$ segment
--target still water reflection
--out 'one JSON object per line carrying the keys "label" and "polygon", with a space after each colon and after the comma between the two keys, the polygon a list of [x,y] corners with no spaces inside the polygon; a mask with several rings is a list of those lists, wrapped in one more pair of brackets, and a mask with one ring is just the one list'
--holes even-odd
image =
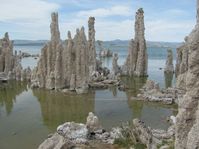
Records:
{"label": "still water reflection", "polygon": [[99,118],[103,126],[108,129],[114,126],[120,125],[121,123],[135,118],[139,118],[146,122],[146,124],[154,128],[161,128],[166,129],[169,125],[165,120],[167,116],[173,115],[173,107],[166,107],[159,105],[140,102],[131,100],[131,97],[136,95],[139,91],[139,88],[142,87],[146,80],[146,78],[139,79],[137,78],[127,78],[125,77],[121,79],[129,86],[130,90],[126,92],[122,92],[115,88],[104,90],[90,91],[89,94],[83,95],[65,95],[65,94],[52,91],[41,90],[37,89],[33,90],[29,88],[25,83],[11,82],[5,85],[0,88],[0,149],[10,149],[14,148],[25,149],[27,148],[32,149],[36,148],[46,137],[50,133],[54,132],[57,126],[67,121],[85,122],[86,117],[90,111],[94,112]]}

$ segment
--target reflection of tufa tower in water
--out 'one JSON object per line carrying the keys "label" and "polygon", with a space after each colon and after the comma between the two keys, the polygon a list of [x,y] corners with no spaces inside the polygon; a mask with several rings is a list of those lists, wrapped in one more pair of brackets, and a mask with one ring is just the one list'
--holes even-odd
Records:
{"label": "reflection of tufa tower in water", "polygon": [[33,94],[38,100],[39,101],[42,114],[42,116],[44,123],[50,130],[54,131],[57,127],[59,125],[67,121],[69,122],[72,121],[80,123],[85,123],[86,118],[89,112],[94,112],[94,108],[95,100],[94,102],[95,95],[94,93],[86,94],[80,96],[76,95],[65,95],[61,94],[58,92],[53,92],[53,93],[46,90],[33,90]]}
{"label": "reflection of tufa tower in water", "polygon": [[5,87],[1,86],[0,91],[0,104],[5,106],[5,109],[8,115],[11,113],[17,96],[19,95],[26,90],[27,90],[27,83],[25,82],[20,82],[10,81]]}

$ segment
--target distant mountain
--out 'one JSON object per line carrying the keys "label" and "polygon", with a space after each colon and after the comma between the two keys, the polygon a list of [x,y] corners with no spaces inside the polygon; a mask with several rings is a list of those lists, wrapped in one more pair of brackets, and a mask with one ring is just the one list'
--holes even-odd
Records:
{"label": "distant mountain", "polygon": [[[147,41],[147,47],[157,47],[172,48],[176,48],[182,45],[182,43],[178,42],[161,42],[157,41],[159,42],[153,41]],[[49,41],[47,40],[14,40],[14,45],[20,46],[27,45],[43,45],[47,42]],[[129,40],[122,40],[116,39],[118,40],[108,41],[104,41],[102,42],[106,45],[115,46],[125,47],[129,45]]]}
{"label": "distant mountain", "polygon": [[177,48],[181,46],[183,44],[179,42],[161,42],[147,41],[147,47],[157,47],[172,48]]}
{"label": "distant mountain", "polygon": [[[147,41],[147,47],[157,47],[172,48],[176,48],[181,46],[183,44],[179,42],[169,42],[153,41]],[[123,46],[127,46],[129,44],[129,40],[122,40],[116,39],[118,40],[109,41],[105,41],[102,43],[114,46],[115,45]]]}
{"label": "distant mountain", "polygon": [[20,46],[27,45],[34,45],[32,46],[37,45],[43,45],[47,42],[49,41],[47,40],[14,40],[14,45]]}

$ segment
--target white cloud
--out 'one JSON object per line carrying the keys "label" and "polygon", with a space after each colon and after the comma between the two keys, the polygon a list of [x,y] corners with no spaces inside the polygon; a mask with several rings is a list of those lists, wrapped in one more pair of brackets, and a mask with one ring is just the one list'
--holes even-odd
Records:
{"label": "white cloud", "polygon": [[183,41],[185,36],[189,34],[191,30],[194,26],[195,22],[191,21],[182,20],[180,21],[171,20],[167,19],[163,20],[159,19],[160,20],[146,21],[146,36],[148,40],[157,41]]}
{"label": "white cloud", "polygon": [[42,0],[0,0],[1,5],[0,6],[0,21],[8,22],[21,21],[33,21],[45,19],[49,16],[50,12],[57,10],[59,7],[59,5],[54,3],[50,3]]}
{"label": "white cloud", "polygon": [[81,11],[76,15],[79,17],[83,17],[81,16],[86,17],[92,16],[97,17],[101,17],[116,16],[128,16],[132,15],[132,11],[131,8],[130,8],[126,6],[112,6],[114,7],[106,8],[101,8],[90,10],[85,11]]}
{"label": "white cloud", "polygon": [[[101,19],[96,19],[95,23],[96,37],[97,40],[109,40],[122,39],[124,40],[133,38],[134,28],[134,21],[132,20],[123,20],[119,22],[115,21],[109,21]],[[60,29],[63,40],[67,38],[67,31],[70,30],[73,36],[76,32],[76,28],[81,28],[83,25],[85,28],[86,36],[88,33],[88,23],[87,25],[88,20],[86,19],[78,19],[71,20],[67,22],[61,22],[60,25]]]}
{"label": "white cloud", "polygon": [[[0,33],[9,32],[11,37],[19,39],[49,39],[49,30],[50,16],[51,12],[56,11],[58,10],[60,6],[58,4],[41,0],[0,0],[1,5],[0,6],[0,21],[3,26],[4,24],[4,28],[0,28]],[[9,26],[10,27],[5,27],[5,26]]]}
{"label": "white cloud", "polygon": [[[1,26],[0,31],[2,33],[8,31],[14,39],[49,39],[50,35],[50,30],[49,26],[50,22],[50,16],[51,12],[60,10],[58,9],[64,6],[54,0],[50,2],[46,0],[0,0],[0,23],[4,25],[4,27]],[[121,5],[117,4],[110,5],[109,9],[108,7],[100,7],[96,9],[85,10],[83,11],[76,10],[74,11],[66,10],[61,11],[59,20],[60,26],[60,31],[63,39],[67,39],[67,31],[70,30],[74,36],[76,28],[80,28],[81,26],[85,26],[86,33],[87,35],[87,25],[88,17],[92,16],[96,17],[96,39],[105,40],[109,40],[120,39],[125,40],[130,39],[134,37],[134,24],[135,6],[132,6],[124,4]],[[162,12],[159,14],[149,11],[145,13],[146,35],[147,40],[166,41],[182,41],[184,37],[190,32],[193,27],[195,23],[192,19],[184,19],[180,17],[186,15],[187,11],[176,8],[177,9],[172,9]],[[72,3],[79,4],[79,0],[74,0],[76,1],[71,1]],[[65,2],[71,2],[67,0],[67,1],[59,0]],[[176,16],[177,20],[171,16]]]}

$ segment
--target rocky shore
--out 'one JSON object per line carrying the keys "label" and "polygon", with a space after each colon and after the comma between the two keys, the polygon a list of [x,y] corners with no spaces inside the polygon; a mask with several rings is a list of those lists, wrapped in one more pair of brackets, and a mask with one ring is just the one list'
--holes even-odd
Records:
{"label": "rocky shore", "polygon": [[48,137],[37,149],[62,149],[77,148],[81,149],[90,148],[94,148],[98,149],[105,148],[122,148],[128,146],[121,146],[123,142],[128,141],[132,145],[131,148],[137,144],[139,144],[150,149],[162,148],[167,148],[172,147],[174,139],[175,129],[173,124],[167,131],[163,130],[150,129],[152,128],[146,126],[141,120],[135,119],[131,122],[123,124],[121,127],[117,127],[113,128],[109,131],[106,131],[100,124],[100,122],[97,116],[90,112],[87,118],[86,124],[77,123],[71,122],[67,122],[57,127],[57,132],[53,134],[48,136]]}
{"label": "rocky shore", "polygon": [[137,95],[137,97],[132,97],[132,101],[133,99],[137,100],[153,102],[158,102],[164,104],[170,105],[176,103],[174,104],[178,104],[180,99],[183,97],[186,91],[182,89],[174,88],[160,89],[159,84],[151,80],[147,80],[146,84],[140,89],[140,94]]}

